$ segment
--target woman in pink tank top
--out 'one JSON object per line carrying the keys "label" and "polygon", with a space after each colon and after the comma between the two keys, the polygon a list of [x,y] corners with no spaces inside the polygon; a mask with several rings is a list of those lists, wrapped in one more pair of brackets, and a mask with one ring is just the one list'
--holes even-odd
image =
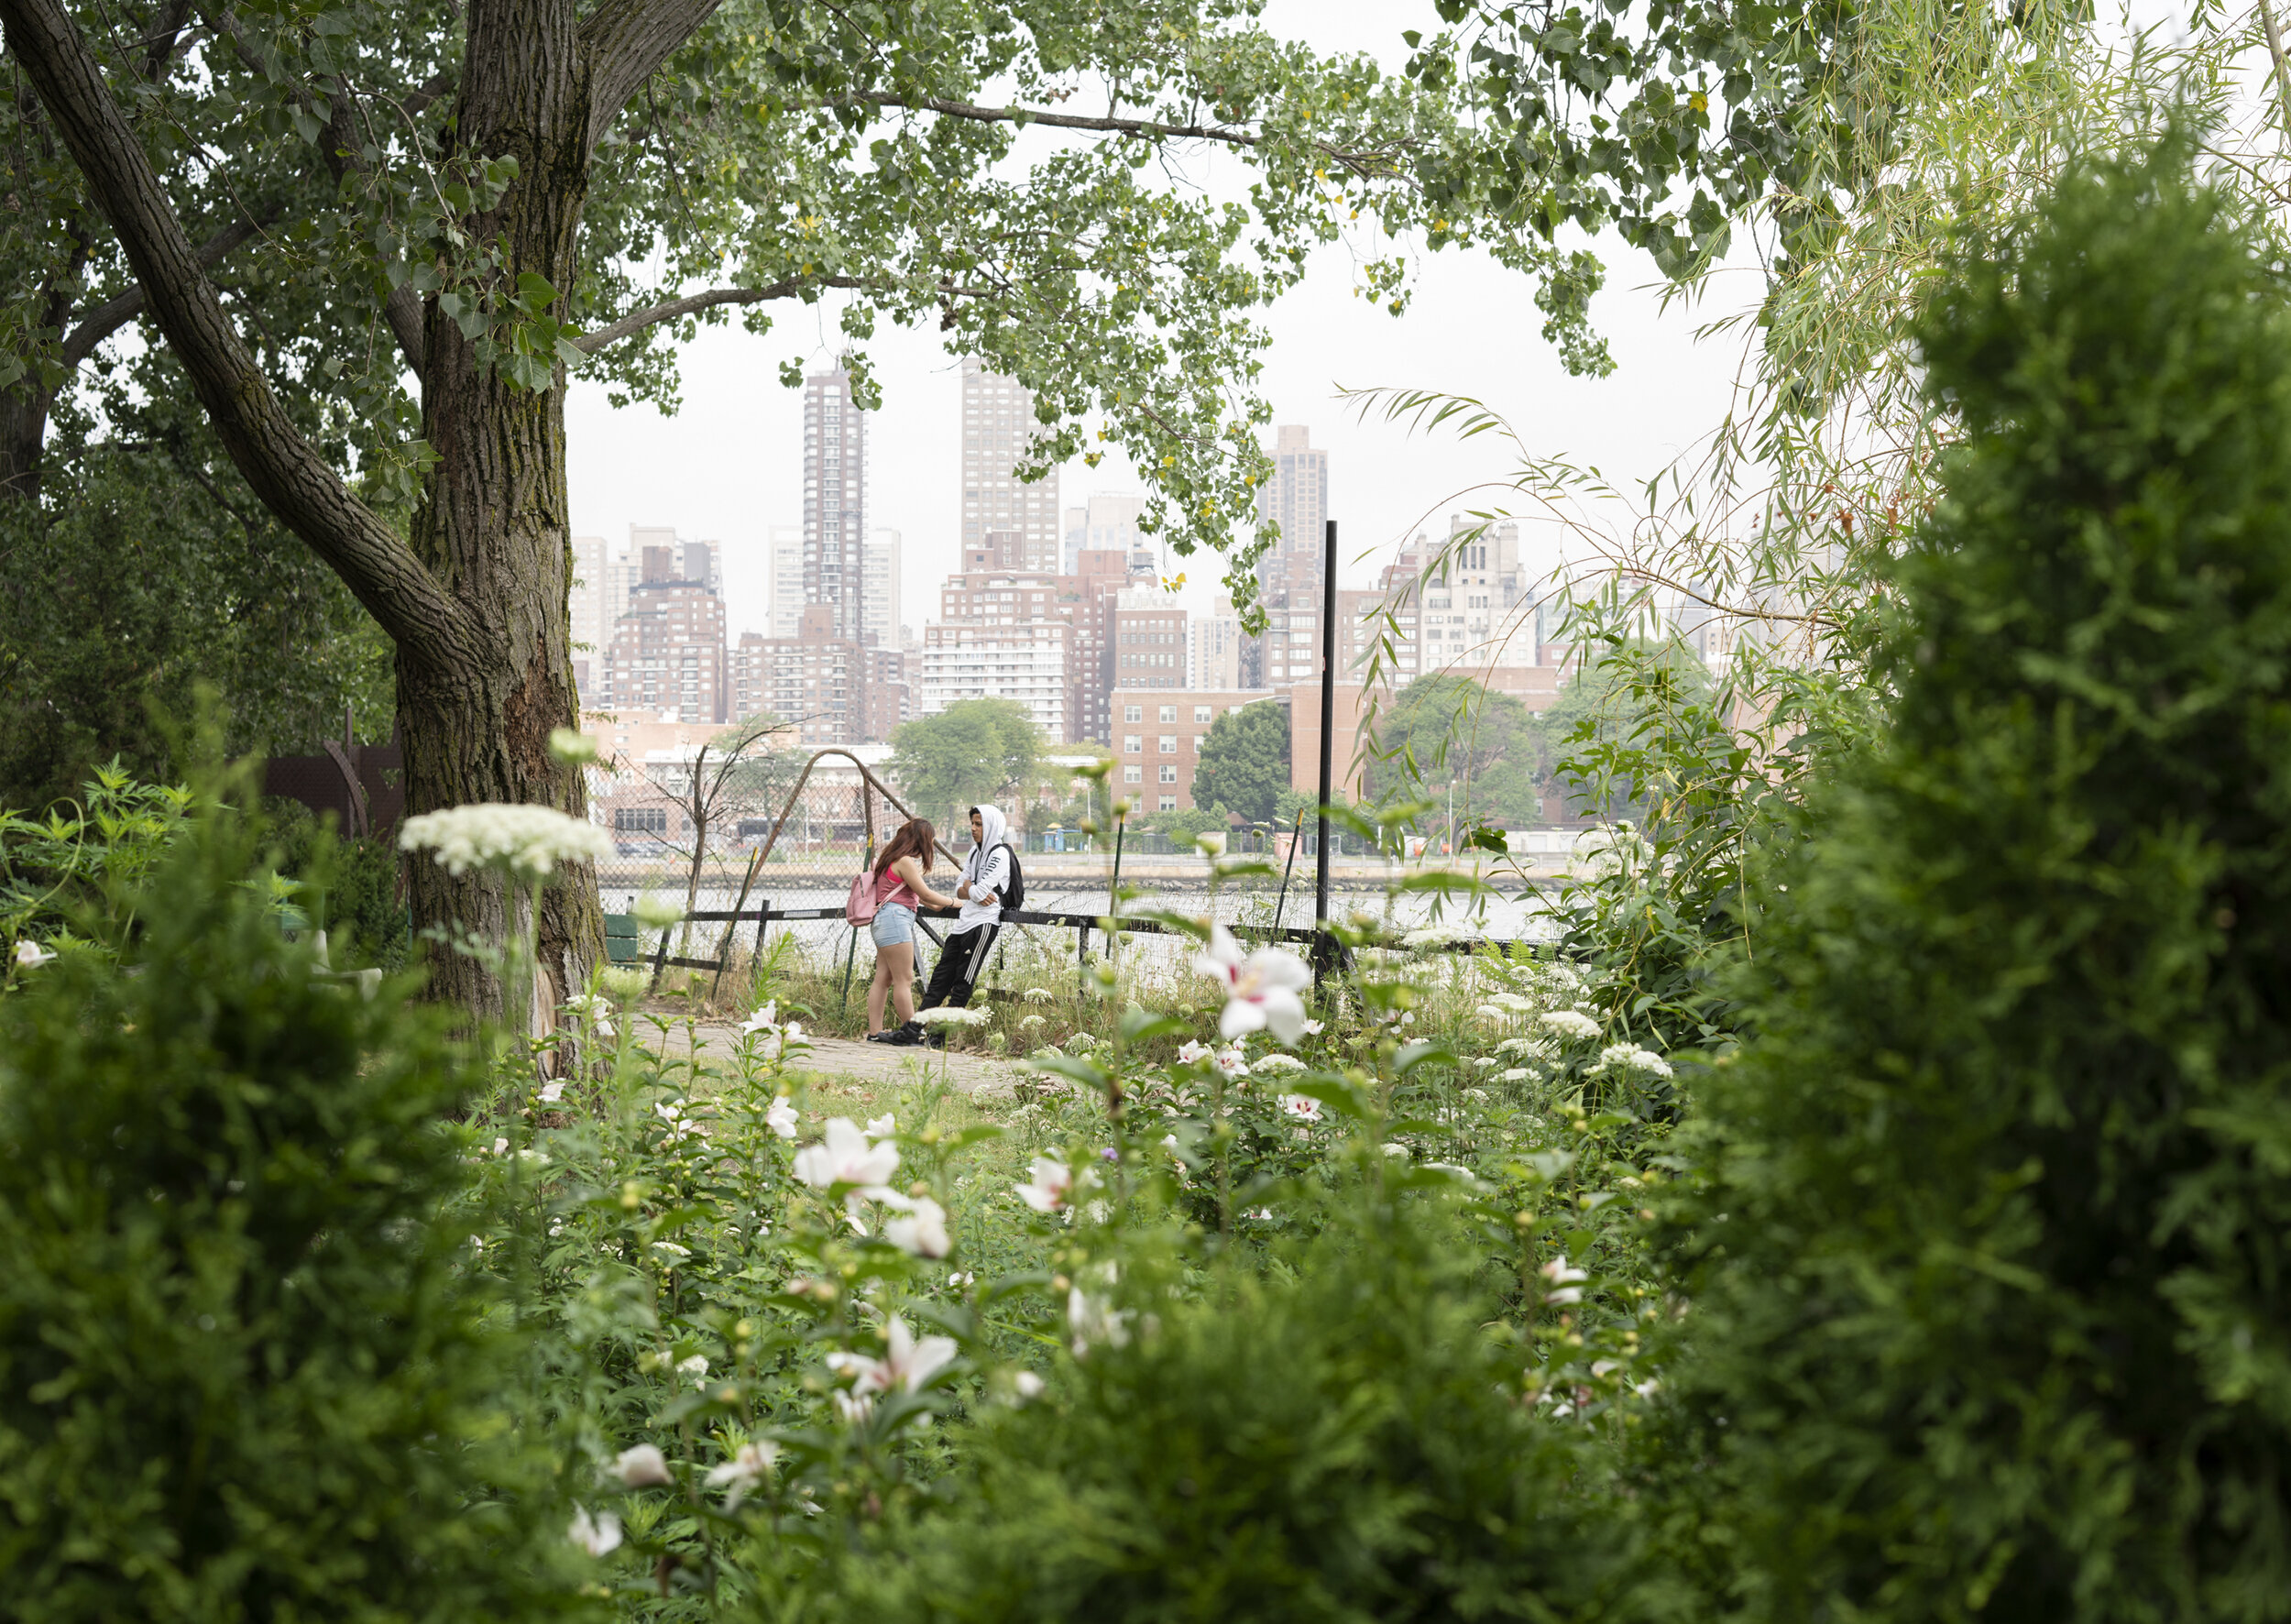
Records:
{"label": "woman in pink tank top", "polygon": [[925,875],[935,853],[935,828],[926,819],[912,818],[892,838],[876,859],[874,872],[877,909],[870,928],[877,957],[867,999],[869,1033],[883,1030],[886,998],[902,1026],[913,1016],[915,916],[920,905],[954,909],[958,903],[930,888]]}

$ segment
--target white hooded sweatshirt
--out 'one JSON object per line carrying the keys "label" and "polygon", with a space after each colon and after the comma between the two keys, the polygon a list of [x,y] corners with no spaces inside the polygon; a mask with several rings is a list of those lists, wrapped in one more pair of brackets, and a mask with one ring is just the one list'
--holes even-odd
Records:
{"label": "white hooded sweatshirt", "polygon": [[[1002,914],[1001,897],[1008,885],[1011,865],[1010,852],[1003,849],[1008,821],[998,807],[984,803],[978,807],[984,839],[965,858],[959,877],[970,885],[970,894],[960,902],[956,931],[966,932],[998,922]],[[991,905],[981,900],[989,894],[995,898]]]}

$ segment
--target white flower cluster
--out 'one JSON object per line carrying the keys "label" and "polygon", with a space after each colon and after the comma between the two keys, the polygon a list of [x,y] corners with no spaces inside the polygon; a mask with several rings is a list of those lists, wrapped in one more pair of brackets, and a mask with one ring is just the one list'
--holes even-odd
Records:
{"label": "white flower cluster", "polygon": [[1638,1046],[1626,1043],[1608,1046],[1603,1049],[1598,1062],[1590,1070],[1593,1076],[1614,1070],[1637,1070],[1665,1079],[1673,1075],[1672,1068],[1663,1058]]}
{"label": "white flower cluster", "polygon": [[989,1024],[993,1017],[990,1009],[940,1005],[916,1012],[915,1017],[917,1022],[926,1026],[977,1027]]}
{"label": "white flower cluster", "polygon": [[1481,932],[1465,926],[1434,924],[1413,928],[1403,935],[1400,945],[1412,949],[1436,949],[1456,945],[1479,942],[1484,938]]}
{"label": "white flower cluster", "polygon": [[1548,1029],[1568,1037],[1585,1038],[1596,1037],[1601,1029],[1598,1021],[1577,1010],[1564,1009],[1547,1013],[1540,1017],[1540,1024]]}
{"label": "white flower cluster", "polygon": [[406,851],[432,850],[438,863],[457,877],[474,868],[496,868],[522,878],[546,876],[560,863],[609,860],[615,852],[604,829],[544,806],[486,802],[416,816],[403,823],[399,844]]}

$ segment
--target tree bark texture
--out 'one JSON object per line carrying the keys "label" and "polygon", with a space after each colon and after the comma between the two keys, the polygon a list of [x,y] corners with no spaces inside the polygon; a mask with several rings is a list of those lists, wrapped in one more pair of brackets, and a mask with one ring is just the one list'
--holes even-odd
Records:
{"label": "tree bark texture", "polygon": [[[419,352],[426,435],[436,454],[409,546],[359,502],[291,424],[237,333],[84,42],[56,0],[0,0],[9,45],[119,237],[154,318],[175,349],[225,446],[268,507],[336,569],[395,642],[409,814],[488,800],[543,804],[583,817],[584,782],[548,755],[549,732],[577,721],[569,630],[570,558],[562,387],[535,395],[483,371],[456,324],[428,306]],[[649,74],[712,12],[718,0],[604,0],[583,23],[573,0],[474,0],[455,125],[460,152],[473,159],[515,157],[520,172],[491,214],[468,224],[473,240],[504,245],[506,283],[532,270],[565,294],[574,287],[589,159],[597,137]],[[553,1005],[580,982],[603,946],[594,872],[561,871],[541,910],[539,994]],[[417,926],[502,942],[513,905],[495,878],[450,875],[417,857],[411,883]],[[481,960],[439,949],[431,952],[434,989],[477,1013],[526,1026],[526,1012],[503,1010],[499,976]]]}
{"label": "tree bark texture", "polygon": [[[585,786],[579,773],[555,763],[547,751],[551,730],[577,724],[568,612],[571,564],[562,387],[537,395],[478,369],[472,346],[432,302],[422,332],[424,434],[437,456],[412,526],[415,554],[463,605],[480,633],[456,659],[444,663],[401,648],[396,667],[410,812],[478,802],[536,802],[585,817]],[[457,141],[472,158],[514,157],[520,174],[492,214],[472,223],[473,238],[506,245],[505,280],[533,271],[562,291],[573,287],[586,183],[591,103],[572,0],[496,0],[474,5],[456,117]],[[537,930],[542,994],[553,1007],[579,985],[602,949],[602,920],[593,872],[585,867],[551,883]],[[508,922],[499,882],[472,874],[457,880],[417,858],[411,881],[417,920],[456,921],[497,941]],[[500,984],[480,963],[460,955],[432,953],[433,985],[451,998],[493,1014]]]}

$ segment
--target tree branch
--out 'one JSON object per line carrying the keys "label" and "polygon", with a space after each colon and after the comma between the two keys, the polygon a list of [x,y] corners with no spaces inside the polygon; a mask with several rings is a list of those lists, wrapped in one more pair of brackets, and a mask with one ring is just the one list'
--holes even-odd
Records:
{"label": "tree branch", "polygon": [[[1175,125],[1138,119],[1069,115],[1022,107],[995,108],[937,97],[910,98],[888,92],[860,92],[842,99],[850,104],[927,112],[977,122],[1018,124],[1117,134],[1142,139],[1171,138],[1209,141],[1250,149],[1264,145],[1264,137],[1251,130],[1225,126],[1195,124]],[[1398,171],[1390,152],[1355,152],[1323,141],[1308,141],[1308,145],[1332,161],[1361,177],[1388,176]]]}
{"label": "tree branch", "polygon": [[[324,139],[318,143],[323,159],[338,189],[351,173],[368,174],[358,133],[351,127],[350,112],[357,104],[356,90],[339,74],[329,100],[329,115]],[[384,297],[382,313],[400,353],[418,383],[424,377],[424,331],[422,303],[411,287],[400,283]],[[208,8],[202,15],[214,35],[228,41],[243,66],[260,79],[269,77],[269,67],[246,36],[236,16],[226,7]],[[408,99],[416,113],[451,86],[445,75],[437,75]],[[297,104],[314,113],[314,99],[306,87],[295,82],[287,88]]]}
{"label": "tree branch", "polygon": [[860,279],[839,277],[812,277],[789,280],[758,289],[724,288],[680,298],[631,313],[605,327],[571,341],[573,346],[587,356],[650,326],[718,306],[749,304],[797,296],[810,288],[862,289],[877,285]]}
{"label": "tree branch", "polygon": [[591,73],[588,142],[590,151],[644,81],[716,11],[722,0],[606,0],[580,25],[579,39]]}
{"label": "tree branch", "polygon": [[112,225],[156,317],[232,460],[265,505],[335,570],[389,635],[416,656],[443,660],[456,658],[467,640],[465,611],[392,530],[352,497],[341,479],[295,428],[225,313],[130,126],[112,96],[82,38],[56,0],[0,0],[5,41]]}
{"label": "tree branch", "polygon": [[[139,283],[85,313],[60,345],[60,362],[68,368],[77,368],[104,341],[141,313],[147,300]],[[211,269],[269,225],[269,220],[240,220],[215,234],[198,248],[194,257],[202,269]]]}

